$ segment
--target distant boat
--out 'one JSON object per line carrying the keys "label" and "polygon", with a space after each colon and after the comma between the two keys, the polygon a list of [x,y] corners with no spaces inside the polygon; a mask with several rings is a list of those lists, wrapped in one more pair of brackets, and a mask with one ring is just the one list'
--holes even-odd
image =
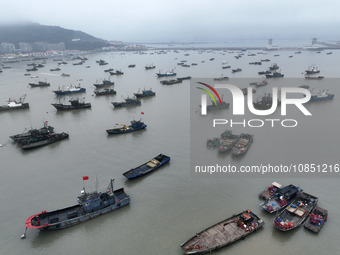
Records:
{"label": "distant boat", "polygon": [[334,94],[330,94],[327,89],[322,91],[317,91],[316,94],[312,95],[310,101],[316,101],[325,100],[329,100],[334,98]]}
{"label": "distant boat", "polygon": [[273,63],[269,68],[269,70],[273,71],[279,69],[279,66],[275,63]]}
{"label": "distant boat", "polygon": [[75,86],[70,85],[72,86],[69,87],[65,90],[60,89],[60,87],[58,90],[52,91],[57,95],[63,95],[67,94],[76,93],[86,92],[86,89],[81,87],[79,86],[81,85]]}
{"label": "distant boat", "polygon": [[43,87],[50,86],[50,83],[41,81],[37,82],[39,83],[30,83],[28,84],[32,87]]}
{"label": "distant boat", "polygon": [[134,64],[130,64],[132,65],[128,65],[128,68],[133,68],[137,65]]}
{"label": "distant boat", "polygon": [[187,241],[180,245],[183,250],[185,254],[198,254],[211,252],[215,250],[219,249],[244,238],[250,234],[254,233],[264,225],[264,221],[248,209],[242,212],[232,216],[202,231],[197,233]]}
{"label": "distant boat", "polygon": [[180,77],[176,79],[181,81],[191,79],[191,76],[186,76],[184,77]]}
{"label": "distant boat", "polygon": [[311,66],[306,70],[305,71],[307,75],[315,74],[320,73],[320,69],[319,71],[318,68],[314,65]]}
{"label": "distant boat", "polygon": [[102,82],[103,83],[99,83],[93,84],[96,88],[100,88],[102,87],[115,85],[113,84],[115,83],[109,80],[104,79]]}
{"label": "distant boat", "polygon": [[160,154],[154,158],[143,164],[124,173],[123,174],[126,178],[130,179],[134,179],[145,175],[150,173],[158,169],[166,164],[170,162],[170,157],[163,154]]}
{"label": "distant boat", "polygon": [[121,75],[125,74],[121,71],[117,70],[115,72],[111,71],[109,71],[110,75]]}
{"label": "distant boat", "polygon": [[60,71],[62,69],[58,68],[53,68],[55,69],[50,69],[50,71]]}
{"label": "distant boat", "polygon": [[266,78],[280,78],[285,76],[279,72],[275,72],[272,74],[266,74]]}
{"label": "distant boat", "polygon": [[113,71],[113,68],[108,69],[104,70],[104,72],[108,72]]}
{"label": "distant boat", "polygon": [[29,107],[29,103],[24,103],[24,102],[26,95],[26,94],[22,96],[21,96],[19,100],[18,101],[14,99],[9,98],[8,103],[7,105],[0,106],[0,112],[3,111],[13,110],[24,109],[28,109]]}
{"label": "distant boat", "polygon": [[239,72],[243,71],[242,70],[241,68],[236,68],[238,69],[232,69],[232,73]]}
{"label": "distant boat", "polygon": [[152,64],[145,66],[145,69],[147,70],[151,69],[155,69],[153,68],[157,67]]}
{"label": "distant boat", "polygon": [[316,80],[320,80],[324,78],[324,76],[316,76],[318,77],[306,75],[305,78],[305,79]]}
{"label": "distant boat", "polygon": [[64,77],[70,77],[70,74],[68,74],[62,73],[61,76]]}
{"label": "distant boat", "polygon": [[134,106],[141,105],[141,101],[137,99],[127,97],[124,102],[112,102],[113,106],[116,108],[123,107]]}
{"label": "distant boat", "polygon": [[253,135],[241,133],[240,137],[233,147],[232,148],[232,155],[237,156],[244,154],[247,152],[253,142]]}
{"label": "distant boat", "polygon": [[265,70],[267,71],[261,71],[257,73],[260,75],[264,75],[269,74],[272,72],[269,70]]}
{"label": "distant boat", "polygon": [[136,93],[133,94],[137,97],[135,98],[142,98],[146,97],[155,96],[156,93],[151,90],[152,89],[146,90],[145,89],[141,91],[141,93],[138,92]]}
{"label": "distant boat", "polygon": [[159,71],[160,72],[155,74],[159,77],[175,76],[178,74],[173,72],[174,71],[162,73]]}
{"label": "distant boat", "polygon": [[106,131],[109,135],[113,135],[118,134],[128,133],[144,129],[148,126],[143,122],[139,120],[139,121],[132,120],[134,121],[131,121],[131,125],[127,126],[122,124],[115,124],[121,126],[122,127],[114,127],[116,128],[106,130]]}
{"label": "distant boat", "polygon": [[180,83],[182,83],[182,79],[173,79],[171,80],[164,80],[159,82],[163,85],[172,85]]}
{"label": "distant boat", "polygon": [[221,77],[214,78],[213,80],[219,81],[228,80],[229,80],[229,77],[225,76],[224,77],[222,73]]}
{"label": "distant boat", "polygon": [[94,91],[94,92],[96,96],[109,95],[115,95],[117,92],[115,90],[111,89],[104,89],[102,90]]}
{"label": "distant boat", "polygon": [[73,99],[68,101],[72,104],[68,105],[62,104],[52,104],[58,111],[71,110],[78,109],[91,108],[91,103],[80,102],[79,99]]}
{"label": "distant boat", "polygon": [[35,67],[28,69],[25,70],[28,71],[35,71],[39,70]]}

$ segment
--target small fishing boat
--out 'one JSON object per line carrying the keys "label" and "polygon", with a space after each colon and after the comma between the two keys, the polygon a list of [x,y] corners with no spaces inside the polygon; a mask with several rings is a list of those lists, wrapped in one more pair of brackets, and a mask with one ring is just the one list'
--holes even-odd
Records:
{"label": "small fishing boat", "polygon": [[207,145],[208,149],[212,149],[219,148],[221,142],[220,138],[216,137],[212,138],[207,140]]}
{"label": "small fishing boat", "polygon": [[128,65],[128,68],[133,68],[137,65],[134,64],[130,64],[132,65]]}
{"label": "small fishing boat", "polygon": [[109,95],[115,95],[117,92],[113,89],[105,89],[101,90],[95,91],[94,92],[96,96]]}
{"label": "small fishing boat", "polygon": [[176,79],[181,81],[185,80],[190,80],[191,78],[191,76],[186,76],[184,77],[180,77]]}
{"label": "small fishing boat", "polygon": [[50,69],[50,71],[60,71],[62,69],[58,68],[53,68],[55,69]]}
{"label": "small fishing boat", "polygon": [[308,75],[320,73],[320,69],[319,71],[318,68],[314,65],[311,66],[306,70],[305,71],[306,74]]}
{"label": "small fishing boat", "polygon": [[126,178],[130,179],[134,179],[145,175],[150,173],[170,162],[170,157],[167,156],[163,154],[160,154],[154,158],[143,164],[124,173],[123,174]]}
{"label": "small fishing boat", "polygon": [[230,131],[226,131],[221,135],[222,141],[220,144],[219,148],[219,152],[227,152],[231,150],[233,146],[237,143],[241,136],[239,135],[232,134],[232,132]]}
{"label": "small fishing boat", "polygon": [[316,101],[325,100],[329,100],[334,98],[334,94],[330,94],[327,89],[322,91],[317,91],[316,94],[312,95],[311,96],[310,101]]}
{"label": "small fishing boat", "polygon": [[76,93],[86,92],[86,88],[83,88],[79,86],[81,85],[76,86],[72,86],[72,84],[69,88],[68,86],[66,90],[62,90],[59,86],[59,89],[54,91],[53,92],[57,95],[63,95],[67,94]]}
{"label": "small fishing boat", "polygon": [[232,155],[237,156],[244,154],[247,152],[253,142],[253,135],[247,134],[242,133],[239,138],[237,142],[236,142],[232,148]]}
{"label": "small fishing boat", "polygon": [[314,232],[314,233],[318,233],[321,229],[327,220],[328,215],[328,211],[320,207],[316,206],[315,207],[309,217],[304,224],[304,227]]}
{"label": "small fishing boat", "polygon": [[116,128],[106,130],[106,132],[110,135],[121,134],[128,133],[144,129],[148,126],[143,122],[141,120],[137,121],[133,120],[132,122],[131,120],[131,125],[127,126],[123,124],[115,124],[122,127],[114,127]]}
{"label": "small fishing boat", "polygon": [[266,78],[279,78],[284,77],[284,74],[282,74],[279,72],[275,72],[271,74],[266,74]]}
{"label": "small fishing boat", "polygon": [[136,93],[133,94],[137,97],[135,98],[142,98],[146,97],[155,96],[156,93],[151,90],[153,89],[145,90],[145,89],[141,91],[141,94],[139,91]]}
{"label": "small fishing boat", "polygon": [[145,66],[145,69],[147,70],[151,69],[155,69],[153,68],[157,67],[152,64]]}
{"label": "small fishing boat", "polygon": [[93,84],[96,88],[100,88],[108,86],[113,86],[114,84],[115,83],[109,80],[104,79],[102,82],[103,83],[97,83]]}
{"label": "small fishing boat", "polygon": [[312,80],[321,80],[325,77],[323,76],[313,76],[307,75],[306,74],[305,79]]}
{"label": "small fishing boat", "polygon": [[239,72],[243,71],[242,70],[241,68],[236,68],[238,69],[232,69],[232,73]]}
{"label": "small fishing boat", "polygon": [[275,63],[273,63],[269,68],[269,70],[273,71],[279,69],[279,66]]}
{"label": "small fishing boat", "polygon": [[159,70],[159,73],[156,73],[157,77],[162,77],[175,76],[178,74],[172,71],[170,71],[163,73],[162,74]]}
{"label": "small fishing boat", "polygon": [[108,69],[104,70],[104,72],[108,72],[113,71],[113,68]]}
{"label": "small fishing boat", "polygon": [[218,81],[229,80],[229,77],[225,76],[224,77],[222,73],[221,77],[214,78],[213,80]]}
{"label": "small fishing boat", "polygon": [[70,74],[62,73],[61,76],[64,77],[70,77]]}
{"label": "small fishing boat", "polygon": [[[87,193],[84,186],[80,196],[77,199],[78,204],[68,207],[49,212],[45,211],[30,216],[25,222],[26,228],[25,234],[21,236],[23,239],[26,235],[27,228],[42,230],[53,230],[62,229],[73,226],[109,212],[110,212],[123,207],[130,203],[130,197],[125,192],[123,187],[114,191],[113,184],[114,179],[111,179],[108,188],[103,192],[94,191]],[[88,180],[88,176],[84,176],[82,180]]]}
{"label": "small fishing boat", "polygon": [[172,85],[180,83],[182,83],[182,80],[177,79],[174,79],[170,80],[164,80],[159,82],[163,85]]}
{"label": "small fishing boat", "polygon": [[56,104],[52,104],[58,111],[71,110],[78,109],[91,108],[91,103],[80,102],[79,99],[72,99],[68,101],[72,104],[68,105],[62,104],[60,103]]}
{"label": "small fishing boat", "polygon": [[121,71],[117,70],[115,72],[113,71],[109,71],[110,75],[121,75],[125,74]]}
{"label": "small fishing boat", "polygon": [[264,190],[264,191],[259,194],[259,197],[264,199],[268,199],[274,196],[279,190],[283,188],[283,185],[280,184],[276,182],[274,182],[269,186]]}
{"label": "small fishing boat", "polygon": [[303,224],[311,212],[317,204],[318,198],[307,193],[303,192],[299,194],[296,200],[292,203],[275,218],[273,223],[275,228],[281,231],[285,232],[296,228]]}
{"label": "small fishing boat", "polygon": [[299,193],[299,188],[291,184],[287,186],[278,190],[275,194],[259,205],[261,207],[266,211],[270,213],[273,213],[278,211],[284,208],[294,201]]}
{"label": "small fishing boat", "polygon": [[19,100],[18,101],[14,99],[9,98],[8,103],[7,105],[0,106],[0,112],[3,111],[13,110],[24,109],[28,109],[29,107],[29,103],[24,103],[24,102],[26,95],[26,94],[22,96],[21,96]]}
{"label": "small fishing boat", "polygon": [[222,221],[196,234],[188,240],[179,246],[183,249],[185,254],[198,254],[210,252],[221,248],[237,241],[244,238],[249,235],[255,232],[259,229],[264,225],[264,221],[248,209],[240,213]]}

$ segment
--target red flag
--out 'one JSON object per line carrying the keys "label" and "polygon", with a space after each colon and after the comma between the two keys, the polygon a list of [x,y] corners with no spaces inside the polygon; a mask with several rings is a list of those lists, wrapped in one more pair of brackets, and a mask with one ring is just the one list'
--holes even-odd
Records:
{"label": "red flag", "polygon": [[144,112],[142,112],[140,113],[144,115]]}
{"label": "red flag", "polygon": [[83,180],[88,180],[90,178],[87,176],[83,176]]}

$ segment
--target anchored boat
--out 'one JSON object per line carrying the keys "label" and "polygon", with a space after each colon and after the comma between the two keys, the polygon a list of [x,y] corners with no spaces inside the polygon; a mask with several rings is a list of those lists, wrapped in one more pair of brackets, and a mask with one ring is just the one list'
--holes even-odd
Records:
{"label": "anchored boat", "polygon": [[192,237],[187,241],[180,245],[183,250],[185,254],[198,254],[210,252],[218,249],[228,245],[237,241],[255,232],[264,225],[264,221],[248,209],[242,212],[218,223],[198,233]]}
{"label": "anchored boat", "polygon": [[139,120],[139,121],[132,120],[134,121],[131,121],[131,125],[127,126],[122,124],[115,124],[121,126],[123,127],[109,129],[105,131],[110,135],[116,134],[120,134],[127,133],[144,129],[148,126],[143,122]]}
{"label": "anchored boat", "polygon": [[279,190],[283,188],[283,185],[280,184],[276,182],[274,182],[269,186],[264,190],[264,191],[259,194],[259,197],[264,199],[268,199],[274,196]]}
{"label": "anchored boat", "polygon": [[247,134],[242,133],[237,141],[232,148],[232,155],[237,156],[241,155],[246,153],[250,147],[253,141],[253,135]]}
{"label": "anchored boat", "polygon": [[307,193],[302,192],[292,204],[291,204],[276,217],[274,221],[274,227],[279,230],[285,232],[296,228],[303,224],[303,223],[314,208],[317,204],[318,198]]}
{"label": "anchored boat", "polygon": [[231,130],[223,133],[223,138],[221,134],[221,138],[223,139],[219,147],[219,152],[226,152],[231,150],[233,146],[237,143],[241,136],[239,135],[232,134]]}
{"label": "anchored boat", "polygon": [[91,103],[80,102],[79,99],[68,100],[72,104],[68,105],[62,104],[52,104],[58,111],[69,110],[78,109],[91,108]]}
{"label": "anchored boat", "polygon": [[312,212],[309,216],[309,219],[307,219],[304,225],[305,228],[310,230],[314,232],[314,233],[318,233],[321,229],[327,220],[328,215],[328,211],[320,207],[316,206],[315,207]]}
{"label": "anchored boat", "polygon": [[57,142],[64,139],[68,138],[69,136],[68,134],[63,132],[64,133],[53,133],[49,134],[46,136],[36,137],[32,137],[28,140],[22,140],[20,143],[21,148],[25,150],[31,149],[44,146],[50,144]]}
{"label": "anchored boat", "polygon": [[130,179],[134,179],[145,175],[152,172],[170,162],[170,157],[167,156],[163,154],[160,154],[154,158],[143,164],[124,173],[123,174],[126,178]]}
{"label": "anchored boat", "polygon": [[[94,191],[89,193],[85,191],[85,187],[81,192],[81,195],[77,199],[78,204],[73,206],[68,207],[50,212],[44,211],[31,216],[25,221],[26,228],[42,230],[53,230],[66,228],[86,221],[106,213],[113,211],[129,204],[130,202],[130,197],[125,193],[123,187],[114,191],[113,184],[114,179],[111,179],[108,187],[105,192]],[[86,177],[83,177],[84,180],[88,179],[87,175]],[[21,237],[25,237],[25,233],[24,235]]]}
{"label": "anchored boat", "polygon": [[123,99],[126,101],[124,102],[112,102],[112,103],[115,108],[131,106],[141,105],[141,101],[137,99],[131,98],[127,97],[129,98]]}
{"label": "anchored boat", "polygon": [[52,91],[57,95],[62,95],[74,93],[86,92],[86,89],[79,86],[72,86],[72,85],[65,90],[60,89],[60,87],[58,90]]}
{"label": "anchored boat", "polygon": [[24,103],[24,102],[26,95],[26,94],[22,96],[21,96],[19,100],[18,101],[14,99],[9,98],[8,103],[7,105],[0,106],[0,113],[1,111],[14,110],[21,109],[25,109],[29,108],[29,103]]}
{"label": "anchored boat", "polygon": [[139,91],[136,93],[133,94],[137,97],[135,98],[141,98],[146,97],[155,96],[156,93],[152,91],[152,89],[147,90],[143,89],[141,93]]}

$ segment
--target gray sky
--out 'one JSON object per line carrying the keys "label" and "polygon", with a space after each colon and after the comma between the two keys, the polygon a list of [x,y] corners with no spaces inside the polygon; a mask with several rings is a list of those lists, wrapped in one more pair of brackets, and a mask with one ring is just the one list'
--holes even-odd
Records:
{"label": "gray sky", "polygon": [[340,40],[340,0],[288,0],[284,1],[280,0],[179,0],[83,0],[0,0],[0,24],[27,21],[35,22],[45,25],[55,25],[70,29],[79,30],[103,39],[142,42],[183,41],[225,41],[229,39],[260,39],[265,38],[294,39],[309,39],[315,37],[325,40]]}

